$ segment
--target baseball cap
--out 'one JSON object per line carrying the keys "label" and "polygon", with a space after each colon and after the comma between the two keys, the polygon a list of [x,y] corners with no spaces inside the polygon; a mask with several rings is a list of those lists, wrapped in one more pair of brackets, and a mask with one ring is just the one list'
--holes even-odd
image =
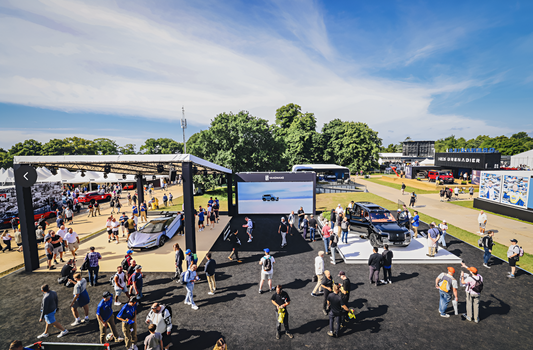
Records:
{"label": "baseball cap", "polygon": [[69,259],[67,263],[68,264],[72,264],[74,261],[74,259]]}
{"label": "baseball cap", "polygon": [[510,241],[516,243],[517,243],[519,242],[515,239],[511,239]]}
{"label": "baseball cap", "polygon": [[285,221],[285,217],[281,217],[281,221]]}
{"label": "baseball cap", "polygon": [[270,252],[269,248],[265,248],[264,251],[265,253],[269,253]]}
{"label": "baseball cap", "polygon": [[447,221],[445,220],[443,220],[443,223],[447,223]]}
{"label": "baseball cap", "polygon": [[188,254],[192,253],[191,252],[190,248],[189,250],[188,248],[185,253]]}
{"label": "baseball cap", "polygon": [[397,209],[398,212],[401,212],[401,209]]}
{"label": "baseball cap", "polygon": [[345,275],[345,272],[344,271],[340,271],[339,274],[339,276]]}
{"label": "baseball cap", "polygon": [[473,267],[469,267],[468,270],[475,274],[477,274],[478,271],[477,268]]}
{"label": "baseball cap", "polygon": [[140,265],[136,265],[135,269],[137,270],[142,269],[142,266]]}
{"label": "baseball cap", "polygon": [[104,293],[103,291],[103,298],[108,298],[112,297],[112,295],[109,291],[105,291]]}
{"label": "baseball cap", "polygon": [[455,269],[453,267],[449,267],[447,268],[448,272],[450,272],[451,274],[455,273]]}
{"label": "baseball cap", "polygon": [[128,249],[126,253],[129,254],[133,253],[133,250],[130,249],[129,251]]}

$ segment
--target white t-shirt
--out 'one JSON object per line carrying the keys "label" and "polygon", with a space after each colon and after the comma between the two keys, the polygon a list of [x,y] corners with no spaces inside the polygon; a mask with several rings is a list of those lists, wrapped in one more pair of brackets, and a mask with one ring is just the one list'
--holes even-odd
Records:
{"label": "white t-shirt", "polygon": [[115,276],[118,276],[118,284],[115,284],[114,288],[117,290],[122,289],[124,289],[126,285],[125,279],[125,275],[124,272],[120,273],[121,274],[116,273]]}
{"label": "white t-shirt", "polygon": [[448,229],[448,225],[446,224],[441,223],[440,225],[439,223],[439,228],[443,231],[447,231]]}
{"label": "white t-shirt", "polygon": [[486,221],[487,221],[487,217],[485,213],[483,214],[479,214],[478,219],[478,223],[482,224],[483,223]]}
{"label": "white t-shirt", "polygon": [[66,233],[67,235],[68,231],[67,229],[61,230],[61,229],[57,231],[57,234],[64,239],[65,239]]}
{"label": "white t-shirt", "polygon": [[106,228],[109,230],[112,229],[113,225],[111,220],[107,220],[106,224]]}
{"label": "white t-shirt", "polygon": [[[273,272],[273,268],[275,261],[274,257],[273,257],[270,255],[266,256],[263,256],[260,261],[261,261],[262,265],[262,273],[268,274],[272,274]],[[270,270],[271,271],[265,271],[264,268],[264,260],[268,258],[270,258],[272,266]]]}
{"label": "white t-shirt", "polygon": [[114,231],[118,231],[118,230],[120,226],[120,222],[119,221],[115,221],[113,222],[112,223],[112,228]]}
{"label": "white t-shirt", "polygon": [[68,243],[73,243],[77,242],[77,240],[78,236],[76,232],[73,231],[72,233],[67,233],[64,238]]}
{"label": "white t-shirt", "polygon": [[343,213],[343,211],[344,211],[342,207],[337,207],[336,209],[336,213],[339,214]]}

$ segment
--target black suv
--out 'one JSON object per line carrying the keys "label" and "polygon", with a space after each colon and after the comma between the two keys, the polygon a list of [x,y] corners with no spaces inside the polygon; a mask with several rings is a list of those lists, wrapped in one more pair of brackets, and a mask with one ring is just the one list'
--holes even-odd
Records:
{"label": "black suv", "polygon": [[373,247],[381,247],[385,244],[392,246],[408,246],[411,241],[411,233],[407,227],[409,227],[409,219],[404,213],[400,213],[398,220],[386,209],[370,202],[358,202],[351,208],[346,208],[346,216],[350,223],[351,228],[356,228],[362,238],[368,238]]}

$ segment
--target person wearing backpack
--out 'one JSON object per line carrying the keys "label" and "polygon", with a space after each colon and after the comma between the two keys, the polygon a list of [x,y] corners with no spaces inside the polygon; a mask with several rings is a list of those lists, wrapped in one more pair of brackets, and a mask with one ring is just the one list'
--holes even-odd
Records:
{"label": "person wearing backpack", "polygon": [[263,294],[262,288],[265,280],[268,280],[269,290],[274,291],[272,284],[273,270],[273,264],[275,263],[275,259],[270,254],[269,248],[265,248],[264,251],[265,255],[260,259],[259,265],[261,265],[261,281],[259,287],[259,294]]}
{"label": "person wearing backpack", "polygon": [[447,268],[447,273],[442,273],[436,278],[435,283],[435,288],[439,290],[440,297],[439,308],[439,312],[441,317],[448,318],[451,316],[445,312],[452,297],[452,293],[455,298],[455,302],[459,301],[458,300],[457,291],[458,285],[457,280],[453,276],[456,270],[452,267]]}
{"label": "person wearing backpack", "polygon": [[[336,263],[336,257],[335,252],[337,248],[339,238],[337,232],[335,232],[331,234],[330,242],[329,244],[331,255],[331,264],[335,265]],[[339,226],[338,226],[339,228],[341,227]]]}
{"label": "person wearing backpack", "polygon": [[495,231],[489,230],[487,235],[482,238],[482,246],[484,250],[484,261],[483,266],[487,268],[491,268],[488,266],[488,262],[491,256],[492,248],[494,244],[493,240],[494,232]]}
{"label": "person wearing backpack", "polygon": [[193,264],[182,274],[183,283],[186,284],[187,294],[184,303],[186,305],[191,305],[192,310],[197,310],[198,306],[194,303],[193,296],[194,283],[199,280],[196,270],[197,270],[197,265]]}
{"label": "person wearing backpack", "polygon": [[516,268],[516,264],[519,260],[520,252],[520,247],[516,244],[519,242],[515,239],[511,239],[511,244],[508,250],[507,255],[509,263],[510,268],[511,266],[511,271],[508,275],[507,277],[510,278],[515,278]]}
{"label": "person wearing backpack", "polygon": [[172,329],[172,313],[170,307],[160,304],[156,302],[151,306],[151,310],[148,314],[145,322],[149,325],[152,324],[156,326],[156,331],[164,336],[170,336]]}
{"label": "person wearing backpack", "polygon": [[123,266],[118,266],[117,271],[113,277],[113,285],[115,293],[115,300],[114,305],[118,306],[122,305],[118,298],[123,293],[125,293],[126,297],[130,297],[126,283],[126,276],[124,272]]}
{"label": "person wearing backpack", "polygon": [[477,268],[473,267],[469,267],[462,263],[463,268],[465,268],[473,274],[470,276],[461,271],[461,284],[466,286],[466,307],[467,313],[462,315],[466,320],[470,321],[474,320],[475,324],[479,322],[479,301],[481,292],[483,288],[483,280],[482,276],[478,274]]}

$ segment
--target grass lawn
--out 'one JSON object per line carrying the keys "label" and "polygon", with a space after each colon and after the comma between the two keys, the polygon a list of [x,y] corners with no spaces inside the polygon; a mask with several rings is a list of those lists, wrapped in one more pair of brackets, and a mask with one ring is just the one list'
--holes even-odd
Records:
{"label": "grass lawn", "polygon": [[[397,210],[397,203],[391,201],[371,193],[358,193],[345,193],[323,194],[317,194],[316,201],[316,207],[317,211],[324,211],[323,216],[329,219],[331,209],[336,208],[339,203],[345,208],[351,200],[356,202],[369,201],[390,210]],[[453,225],[449,225],[448,234],[472,245],[478,247],[477,241],[481,237]],[[533,271],[533,255],[526,252],[517,265],[526,270]],[[492,254],[506,261],[507,261],[507,251],[508,247],[497,242],[493,248]],[[439,223],[439,220],[430,216],[423,214],[418,208],[419,215],[421,220],[427,223],[435,222]],[[452,203],[468,207],[466,203],[472,201],[457,201]]]}
{"label": "grass lawn", "polygon": [[[368,181],[400,190],[401,190],[401,184],[398,184],[385,181],[381,180],[378,178],[369,178],[371,179],[366,179],[364,180]],[[405,192],[409,192],[409,193],[414,191],[417,194],[428,194],[439,193],[439,190],[426,190],[415,188],[410,186],[406,186]]]}
{"label": "grass lawn", "polygon": [[[477,210],[479,209],[473,207],[473,200],[463,200],[461,201],[451,201],[447,203],[449,203],[463,207],[472,209]],[[496,213],[485,210],[484,209],[485,212],[490,214],[495,215],[513,220],[529,224],[531,224],[531,222],[526,221]]]}
{"label": "grass lawn", "polygon": [[[219,199],[220,207],[220,211],[228,211],[228,206],[227,191],[225,187],[221,187],[213,190],[207,191],[202,195],[194,196],[194,202],[195,208],[198,208],[200,205],[205,208],[207,207],[207,203],[210,198],[211,197]],[[174,205],[165,207],[160,206],[160,210],[177,211],[182,211],[183,198],[182,196],[173,198]]]}

